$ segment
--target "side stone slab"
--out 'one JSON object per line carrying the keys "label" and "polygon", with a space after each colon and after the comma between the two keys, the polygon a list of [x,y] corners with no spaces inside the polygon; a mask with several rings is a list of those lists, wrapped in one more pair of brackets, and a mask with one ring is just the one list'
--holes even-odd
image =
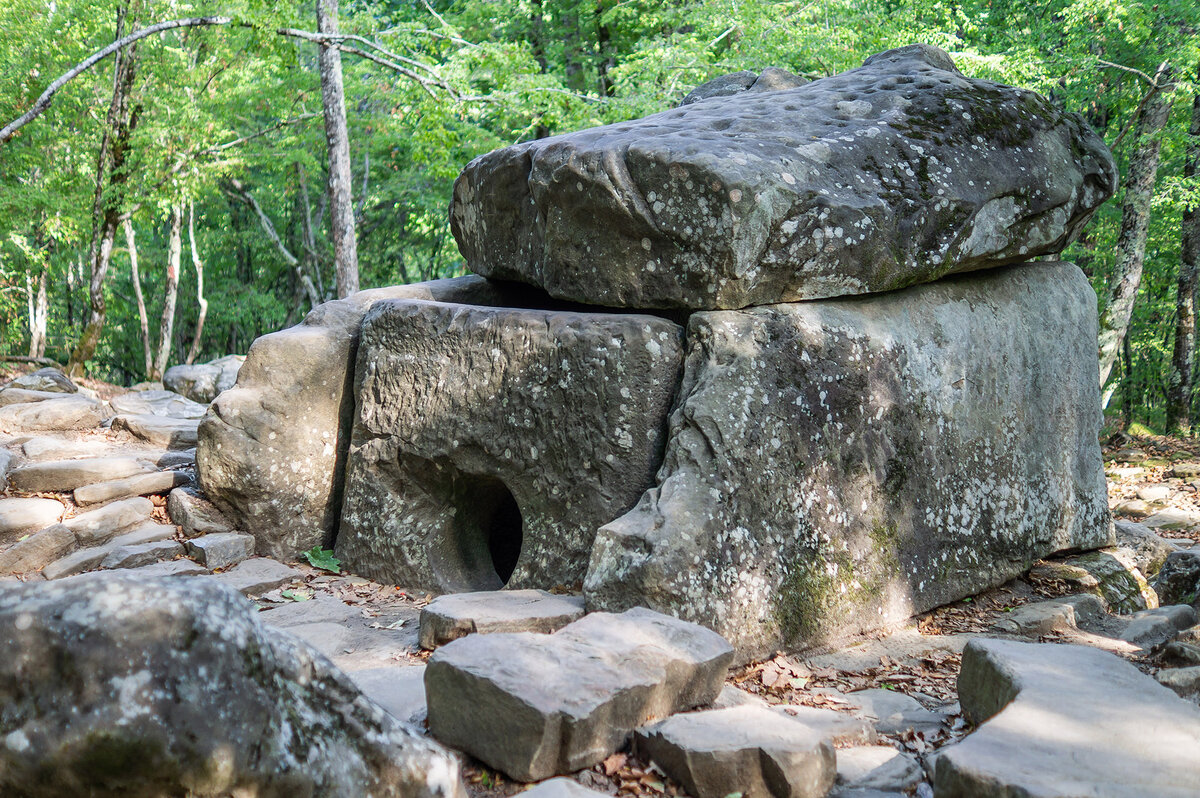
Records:
{"label": "side stone slab", "polygon": [[1096,298],[1083,274],[1072,264],[1056,263],[993,271],[878,296],[695,314],[690,320],[685,377],[658,483],[631,512],[599,530],[584,588],[589,608],[615,611],[640,604],[704,624],[729,638],[742,658],[888,624],[1003,582],[1055,550],[1095,548],[1113,539],[1097,432],[1100,419],[1096,372]]}

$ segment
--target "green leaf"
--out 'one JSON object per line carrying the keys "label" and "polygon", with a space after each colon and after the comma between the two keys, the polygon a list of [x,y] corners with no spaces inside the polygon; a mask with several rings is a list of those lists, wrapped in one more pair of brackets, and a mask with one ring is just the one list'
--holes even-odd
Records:
{"label": "green leaf", "polygon": [[312,598],[312,594],[295,590],[285,590],[280,593],[282,597],[292,601],[307,601]]}
{"label": "green leaf", "polygon": [[340,560],[334,557],[332,550],[322,548],[318,546],[310,550],[304,552],[303,555],[313,567],[336,574],[341,574],[340,564]]}

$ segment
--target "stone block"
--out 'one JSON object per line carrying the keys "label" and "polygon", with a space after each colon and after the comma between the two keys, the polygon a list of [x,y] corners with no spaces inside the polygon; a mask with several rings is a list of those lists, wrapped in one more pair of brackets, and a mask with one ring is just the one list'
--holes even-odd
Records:
{"label": "stone block", "polygon": [[77,504],[84,505],[93,504],[131,497],[166,493],[174,488],[191,483],[192,478],[189,473],[178,471],[160,471],[81,486],[74,490],[74,498]]}
{"label": "stone block", "polygon": [[240,533],[212,533],[188,540],[186,546],[189,555],[208,568],[213,570],[227,568],[251,557],[254,553],[255,541],[253,536]]}
{"label": "stone block", "polygon": [[423,608],[420,617],[420,647],[430,650],[450,641],[474,633],[523,632],[551,633],[582,617],[584,613],[584,602],[581,596],[557,595],[539,590],[515,590],[511,591],[490,591],[447,595],[436,598]]}

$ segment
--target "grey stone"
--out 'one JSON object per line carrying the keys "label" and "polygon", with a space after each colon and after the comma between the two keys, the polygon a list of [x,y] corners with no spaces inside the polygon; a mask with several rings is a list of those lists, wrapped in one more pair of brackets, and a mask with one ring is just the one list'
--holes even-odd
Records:
{"label": "grey stone", "polygon": [[1032,637],[1039,637],[1053,633],[1067,632],[1078,628],[1082,625],[1097,620],[1107,612],[1104,600],[1094,594],[1078,594],[1019,606],[1004,614],[993,623],[993,628],[1007,633]]}
{"label": "grey stone", "polygon": [[64,395],[60,398],[30,403],[13,404],[0,408],[0,429],[4,428],[21,431],[90,429],[99,426],[109,415],[101,402],[81,395]]}
{"label": "grey stone", "polygon": [[732,793],[779,798],[825,798],[836,778],[835,754],[831,742],[802,724],[760,707],[744,706],[676,715],[657,724],[637,731],[634,744],[640,758],[652,760],[696,798],[724,798]]}
{"label": "grey stone", "polygon": [[8,473],[12,466],[16,458],[13,452],[5,448],[0,448],[0,492],[5,492],[8,488]]}
{"label": "grey stone", "polygon": [[172,469],[195,466],[195,448],[163,452],[154,458],[154,463],[161,468],[168,469]]}
{"label": "grey stone", "polygon": [[947,727],[949,718],[946,714],[928,710],[920,702],[908,695],[894,691],[877,688],[858,691],[848,694],[847,698],[859,706],[860,712],[876,719],[874,726],[876,732],[888,735],[899,735],[911,730],[924,733],[931,738],[938,732]]}
{"label": "grey stone", "polygon": [[0,544],[11,542],[17,538],[37,531],[61,521],[65,509],[61,502],[54,499],[36,498],[8,498],[0,500]]}
{"label": "grey stone", "polygon": [[884,295],[691,315],[687,361],[658,482],[632,512],[599,529],[584,588],[589,609],[617,610],[638,603],[708,625],[732,641],[743,659],[906,620],[909,616],[1005,582],[1053,551],[1094,548],[1111,540],[1106,485],[1097,438],[1099,416],[1095,375],[1095,296],[1083,275],[1074,265],[1040,263],[934,283]]}
{"label": "grey stone", "polygon": [[188,537],[211,534],[221,534],[235,532],[234,528],[217,508],[201,496],[193,487],[180,487],[173,490],[168,494],[167,509],[172,522],[180,526]]}
{"label": "grey stone", "polygon": [[149,499],[139,496],[113,502],[98,508],[75,516],[64,521],[64,525],[72,531],[82,547],[106,542],[117,534],[134,526],[149,521],[154,505]]}
{"label": "grey stone", "polygon": [[51,367],[46,367],[16,378],[9,383],[9,387],[28,390],[73,394],[79,391],[77,387],[61,370]]}
{"label": "grey stone", "polygon": [[166,389],[161,381],[144,381],[131,385],[128,390],[132,392],[153,391],[161,391]]}
{"label": "grey stone", "polygon": [[487,277],[537,284],[556,297],[617,307],[721,309],[899,289],[952,274],[1025,261],[1061,250],[1116,187],[1117,171],[1109,150],[1079,115],[1062,113],[1047,99],[1031,92],[962,76],[945,53],[923,44],[875,55],[861,67],[786,91],[747,91],[702,101],[641,119],[523,143],[481,156],[466,166],[455,185],[450,225],[470,269]]}
{"label": "grey stone", "polygon": [[617,750],[635,728],[685,709],[707,704],[717,696],[734,652],[715,632],[640,608],[617,615],[593,613],[552,634],[510,633],[467,636],[439,648],[429,660],[425,675],[430,733],[444,743],[464,751],[520,781],[533,781],[591,766]]}
{"label": "grey stone", "polygon": [[254,552],[255,542],[253,536],[240,533],[211,533],[188,540],[186,545],[189,555],[209,569],[220,569],[235,565],[252,556]]}
{"label": "grey stone", "polygon": [[1155,675],[1157,681],[1183,698],[1200,698],[1200,666],[1185,667],[1158,671]]}
{"label": "grey stone", "polygon": [[1162,604],[1194,604],[1200,602],[1200,550],[1190,549],[1171,553],[1164,562],[1154,582],[1154,588]]}
{"label": "grey stone", "polygon": [[11,387],[0,390],[0,407],[16,404],[23,404],[55,399],[63,398],[64,394],[60,392],[40,391]]}
{"label": "grey stone", "polygon": [[561,777],[544,781],[522,792],[522,798],[594,798],[607,794],[590,789],[569,778]]}
{"label": "grey stone", "polygon": [[1193,462],[1191,463],[1178,463],[1173,466],[1171,470],[1171,475],[1175,477],[1187,480],[1194,479],[1200,476],[1200,463]]}
{"label": "grey stone", "polygon": [[450,641],[474,633],[521,632],[551,633],[580,618],[584,613],[584,602],[582,596],[556,595],[543,590],[492,591],[447,595],[436,598],[422,609],[420,617],[420,647],[430,650]]}
{"label": "grey stone", "polygon": [[[398,659],[403,661],[416,645],[415,623],[410,623],[413,619],[403,617],[404,612],[375,617],[368,622],[359,609],[351,608],[348,619],[340,621],[321,621],[288,625],[285,630],[307,642],[347,673],[379,667],[394,666]],[[314,603],[310,601],[294,602],[307,607]]]}
{"label": "grey stone", "polygon": [[297,326],[256,339],[239,374],[238,384],[212,403],[211,412],[200,424],[197,451],[198,479],[206,495],[237,527],[255,534],[259,553],[291,559],[317,545],[330,547],[340,513],[346,454],[354,405],[353,373],[362,316],[379,299],[402,297],[485,303],[489,297],[499,297],[499,291],[482,278],[470,277],[358,292],[351,297],[319,305]]}
{"label": "grey stone", "polygon": [[1109,548],[1071,557],[1061,562],[1039,564],[1032,572],[1053,577],[1104,599],[1111,612],[1126,614],[1157,606],[1159,602],[1156,593],[1136,566],[1137,556],[1133,550],[1118,548]]}
{"label": "grey stone", "polygon": [[134,569],[138,575],[145,577],[151,577],[196,576],[208,574],[208,570],[191,560],[185,559],[178,559],[174,560],[165,560],[138,567]]}
{"label": "grey stone", "polygon": [[767,705],[764,700],[746,691],[729,684],[724,684],[709,708],[714,709],[722,709],[748,705],[761,706]]}
{"label": "grey stone", "polygon": [[0,574],[17,573],[25,573],[42,569],[75,549],[77,543],[75,535],[63,525],[59,524],[38,531],[0,553]]}
{"label": "grey stone", "polygon": [[900,793],[910,790],[923,780],[923,770],[915,758],[890,746],[864,746],[838,749],[837,754],[837,767],[838,785],[853,789],[870,789]]}
{"label": "grey stone", "polygon": [[1165,508],[1154,513],[1142,521],[1143,525],[1150,529],[1185,530],[1200,526],[1200,514],[1179,508]]}
{"label": "grey stone", "polygon": [[275,560],[255,557],[244,561],[213,578],[246,595],[258,595],[302,578],[304,573]]}
{"label": "grey stone", "polygon": [[831,709],[797,705],[775,706],[776,711],[802,723],[807,727],[839,746],[873,744],[877,739],[874,724],[864,719]]}
{"label": "grey stone", "polygon": [[358,397],[336,553],[348,569],[376,580],[442,592],[578,585],[583,579],[597,528],[630,510],[654,480],[682,364],[683,328],[655,316],[480,307],[413,300],[392,300],[376,304],[364,317],[355,386]]}
{"label": "grey stone", "polygon": [[178,365],[167,369],[163,376],[163,384],[166,389],[198,403],[210,403],[222,392],[234,387],[240,369],[247,357],[235,354],[221,357],[204,364]]}
{"label": "grey stone", "polygon": [[66,460],[83,457],[100,457],[118,455],[118,450],[111,442],[101,439],[90,439],[78,440],[53,435],[49,436],[33,436],[20,445],[26,458],[37,461],[51,459]]}
{"label": "grey stone", "polygon": [[103,569],[133,569],[171,559],[184,554],[184,546],[173,540],[158,541],[117,547],[106,554],[99,567]]}
{"label": "grey stone", "polygon": [[106,457],[80,460],[67,460],[31,463],[13,469],[8,477],[14,489],[26,492],[59,491],[72,491],[79,487],[101,481],[118,479],[154,471],[154,466],[142,459],[133,457]]}
{"label": "grey stone", "polygon": [[693,89],[680,102],[680,107],[711,98],[732,96],[745,91],[759,92],[764,91],[775,91],[796,88],[810,82],[805,78],[775,67],[767,67],[761,74],[746,70],[717,77]]}
{"label": "grey stone", "polygon": [[359,689],[369,698],[399,720],[415,725],[423,724],[427,714],[424,681],[425,665],[361,669],[347,674]]}
{"label": "grey stone", "polygon": [[148,443],[174,450],[182,450],[196,448],[199,419],[184,419],[149,414],[145,415],[119,415],[113,418],[112,429],[127,431],[135,437]]}
{"label": "grey stone", "polygon": [[76,488],[73,494],[76,503],[80,505],[93,504],[136,496],[164,494],[177,487],[191,483],[192,479],[190,474],[180,471],[160,471],[128,477],[120,479],[86,485]]}
{"label": "grey stone", "polygon": [[70,795],[119,796],[185,795],[323,796],[333,798],[385,795],[424,798],[463,798],[458,763],[450,753],[398,722],[365,697],[349,679],[308,646],[260,625],[253,607],[236,594],[206,579],[148,579],[136,572],[105,572],[57,583],[0,586],[0,640],[7,655],[0,660],[0,702],[6,707],[0,725],[0,793],[42,798]]}
{"label": "grey stone", "polygon": [[179,419],[200,419],[207,411],[207,405],[195,402],[179,394],[164,390],[146,390],[119,395],[108,401],[115,413],[129,415],[151,415]]}
{"label": "grey stone", "polygon": [[1117,546],[1128,549],[1134,553],[1136,566],[1143,575],[1149,577],[1157,573],[1169,555],[1181,549],[1177,544],[1168,539],[1161,537],[1142,524],[1119,520],[1114,523]]}
{"label": "grey stone", "polygon": [[1166,643],[1160,655],[1162,661],[1169,667],[1192,666],[1200,666],[1200,646],[1193,643],[1176,640]]}
{"label": "grey stone", "polygon": [[101,545],[76,550],[47,564],[42,570],[42,575],[48,580],[56,580],[98,568],[109,554],[118,549],[169,540],[174,534],[174,527],[150,522],[124,533]]}
{"label": "grey stone", "polygon": [[1117,504],[1113,509],[1114,514],[1123,516],[1127,516],[1137,518],[1144,518],[1151,513],[1150,505],[1146,502],[1140,499],[1128,499]]}
{"label": "grey stone", "polygon": [[1185,702],[1117,656],[1088,647],[977,639],[967,645],[958,682],[959,699],[969,720],[981,725],[961,742],[941,748],[934,767],[934,789],[939,798],[995,798],[1014,796],[1104,796],[1108,798],[1181,798],[1194,795],[1200,775],[1200,708]]}
{"label": "grey stone", "polygon": [[1171,488],[1167,485],[1163,484],[1157,484],[1155,485],[1150,485],[1139,488],[1137,492],[1138,498],[1150,503],[1159,503],[1164,501],[1169,498],[1172,492]]}

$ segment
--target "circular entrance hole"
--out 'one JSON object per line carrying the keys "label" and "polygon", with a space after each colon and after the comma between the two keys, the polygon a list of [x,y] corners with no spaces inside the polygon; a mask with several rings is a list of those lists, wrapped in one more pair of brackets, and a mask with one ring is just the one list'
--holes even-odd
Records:
{"label": "circular entrance hole", "polygon": [[476,572],[471,580],[477,584],[476,589],[492,589],[497,579],[501,585],[507,584],[514,571],[522,548],[523,532],[523,521],[520,509],[510,490],[500,479],[489,476],[464,474],[462,489],[459,495],[460,519],[459,536],[464,552],[473,550],[484,556],[467,557],[469,570]]}

